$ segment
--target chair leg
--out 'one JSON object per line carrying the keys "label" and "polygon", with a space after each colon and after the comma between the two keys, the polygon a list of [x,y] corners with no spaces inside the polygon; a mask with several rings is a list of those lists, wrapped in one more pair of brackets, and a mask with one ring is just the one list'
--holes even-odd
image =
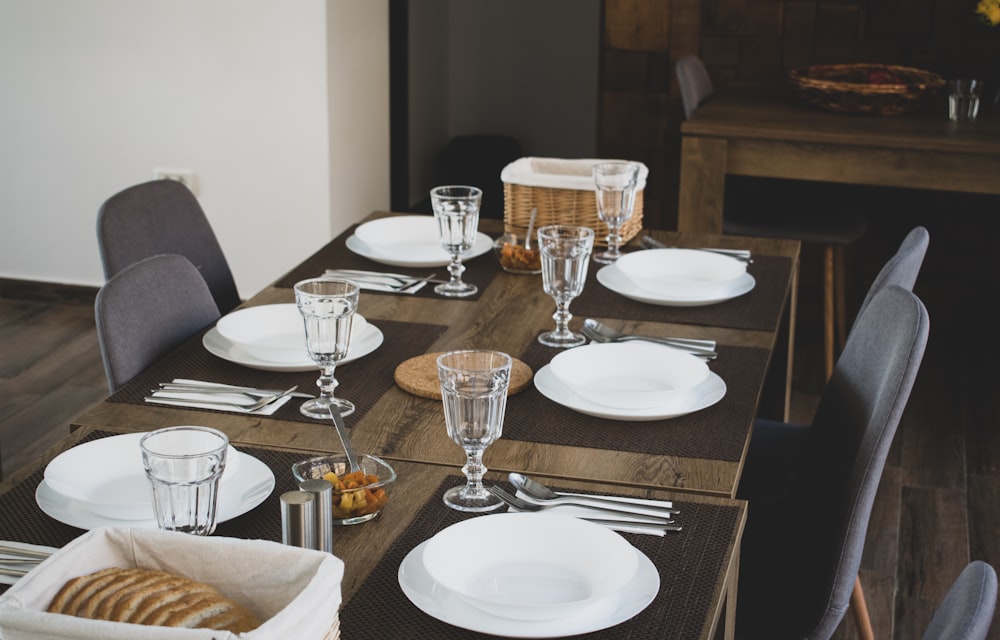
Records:
{"label": "chair leg", "polygon": [[834,298],[834,248],[831,244],[824,247],[824,340],[825,372],[827,381],[832,375],[835,361],[834,344],[834,319],[835,315]]}
{"label": "chair leg", "polygon": [[836,300],[835,301],[837,332],[837,354],[842,351],[846,342],[847,328],[846,299],[846,261],[845,257],[846,253],[845,247],[841,245],[837,245],[834,249],[835,253],[834,257],[835,269],[834,279]]}
{"label": "chair leg", "polygon": [[859,577],[856,578],[850,601],[859,635],[864,640],[874,640],[874,635],[867,607]]}

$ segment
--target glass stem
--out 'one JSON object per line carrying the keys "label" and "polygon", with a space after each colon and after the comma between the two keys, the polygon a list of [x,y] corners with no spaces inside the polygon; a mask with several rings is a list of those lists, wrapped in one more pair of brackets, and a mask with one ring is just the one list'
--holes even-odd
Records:
{"label": "glass stem", "polygon": [[483,487],[482,481],[487,469],[482,463],[483,451],[476,448],[476,450],[467,450],[467,462],[462,468],[463,473],[467,478],[467,489],[468,493],[481,494],[486,490]]}
{"label": "glass stem", "polygon": [[450,282],[453,283],[461,282],[462,273],[466,270],[463,264],[460,260],[460,254],[453,254],[448,269],[450,276]]}
{"label": "glass stem", "polygon": [[568,328],[568,324],[573,315],[568,311],[570,301],[565,299],[556,299],[556,311],[552,316],[555,321],[556,325],[555,333],[561,335],[569,332]]}
{"label": "glass stem", "polygon": [[320,390],[321,397],[328,398],[333,398],[335,389],[339,384],[334,375],[336,364],[331,364],[321,368],[321,374],[316,383]]}

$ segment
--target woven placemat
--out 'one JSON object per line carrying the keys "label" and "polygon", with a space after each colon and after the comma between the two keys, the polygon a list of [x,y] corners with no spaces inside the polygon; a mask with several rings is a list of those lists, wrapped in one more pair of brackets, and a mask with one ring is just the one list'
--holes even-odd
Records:
{"label": "woven placemat", "polygon": [[[518,402],[508,402],[503,429],[503,439],[549,444],[730,461],[739,461],[756,411],[757,386],[740,384],[740,379],[759,380],[765,376],[768,362],[768,353],[766,349],[720,345],[717,349],[719,357],[708,366],[728,384],[725,396],[715,405],[688,415],[646,422],[619,421],[588,416],[553,402],[541,394],[533,385],[518,397]],[[557,351],[534,342],[520,358],[536,371],[548,363]]]}
{"label": "woven placemat", "polygon": [[[728,553],[728,543],[737,524],[739,512],[737,508],[685,502],[674,502],[681,512],[678,519],[684,530],[661,537],[647,535],[623,534],[629,542],[649,557],[658,569],[661,581],[659,593],[648,607],[631,619],[612,628],[576,637],[587,638],[627,638],[634,640],[699,637],[713,601],[713,590]],[[463,483],[463,478],[455,477],[444,482],[420,510],[410,525],[388,551],[354,596],[342,608],[340,617],[343,638],[405,638],[413,640],[461,640],[496,637],[454,627],[436,619],[418,609],[400,590],[397,574],[401,562],[412,549],[446,527],[471,516],[448,509],[442,502],[442,495],[447,488]]]}
{"label": "woven placemat", "polygon": [[[347,238],[353,234],[358,225],[353,225],[347,229],[285,275],[276,282],[275,286],[282,288],[292,288],[295,283],[305,279],[319,277],[328,269],[355,269],[381,271],[423,277],[432,272],[439,278],[448,278],[447,267],[421,268],[411,268],[385,265],[356,254],[345,246]],[[484,254],[462,262],[466,269],[462,276],[463,281],[476,285],[479,289],[478,293],[465,297],[452,299],[472,301],[477,300],[492,281],[502,270],[492,250]],[[434,292],[434,285],[426,285],[414,295],[419,297],[442,298]],[[393,293],[364,290],[364,293],[371,293],[375,295],[401,295]]]}
{"label": "woven placemat", "polygon": [[[411,358],[399,364],[394,373],[394,378],[398,386],[405,391],[421,397],[436,400],[442,400],[439,377],[437,367],[437,359],[443,352],[433,352]],[[533,375],[531,368],[518,359],[514,358],[512,364],[507,396],[515,395],[523,390],[531,383]]]}
{"label": "woven placemat", "polygon": [[[318,371],[296,372],[272,372],[248,368],[212,355],[202,346],[202,336],[198,335],[136,377],[109,398],[110,401],[145,405],[144,397],[160,383],[179,378],[186,378],[261,388],[287,388],[295,384],[305,393],[315,393]],[[359,420],[394,384],[393,373],[400,360],[426,352],[448,327],[439,325],[380,320],[374,324],[383,332],[384,343],[373,352],[359,359],[337,367],[334,374],[338,382],[336,395],[352,401],[357,408],[348,420]],[[299,411],[303,398],[293,398],[270,416],[276,419],[303,422],[314,422]]]}
{"label": "woven placemat", "polygon": [[749,265],[748,271],[757,280],[754,289],[744,295],[731,300],[712,305],[695,307],[677,307],[657,305],[635,301],[610,290],[597,281],[596,272],[603,266],[591,262],[583,294],[571,302],[570,311],[577,317],[600,317],[669,323],[679,323],[756,330],[773,331],[778,325],[784,305],[784,300],[792,265],[791,258],[771,256],[755,256],[753,264]]}

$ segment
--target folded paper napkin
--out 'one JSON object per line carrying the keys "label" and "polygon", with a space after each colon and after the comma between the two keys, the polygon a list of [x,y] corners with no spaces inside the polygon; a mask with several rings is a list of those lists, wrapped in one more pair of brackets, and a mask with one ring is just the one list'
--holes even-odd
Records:
{"label": "folded paper napkin", "polygon": [[[322,639],[336,625],[344,563],[332,554],[261,540],[247,540],[215,536],[205,537],[154,529],[100,528],[84,534],[57,552],[0,596],[0,636],[6,638],[101,640],[219,640]],[[227,596],[254,611],[264,622],[258,629],[238,635],[226,632],[122,624],[47,613],[46,608],[54,595],[68,579],[112,566],[149,568],[171,572],[212,585]]]}
{"label": "folded paper napkin", "polygon": [[[572,159],[525,157],[506,165],[501,172],[501,182],[538,187],[593,191],[595,187],[592,172],[593,165],[607,161],[600,159]],[[644,189],[649,170],[643,163],[635,162],[640,166],[637,190]]]}
{"label": "folded paper napkin", "polygon": [[[148,403],[162,404],[184,408],[195,408],[242,413],[249,413],[255,415],[271,415],[291,399],[291,395],[284,397],[257,410],[250,412],[245,411],[234,405],[235,403],[248,404],[252,402],[249,396],[241,394],[201,394],[196,392],[156,390],[144,400]],[[181,400],[184,402],[172,402],[172,400]]]}
{"label": "folded paper napkin", "polygon": [[[38,564],[26,564],[22,562],[5,563],[5,560],[16,560],[23,561],[26,557],[7,553],[0,551],[0,568],[22,571],[29,571],[34,568]],[[51,553],[57,552],[58,548],[13,541],[0,541],[0,545],[24,550],[39,551],[52,554]],[[0,575],[0,584],[12,585],[20,579],[16,576]]]}
{"label": "folded paper napkin", "polygon": [[[586,518],[598,518],[604,520],[614,520],[614,524],[604,525],[613,530],[622,532],[664,536],[666,531],[655,532],[647,528],[640,528],[629,526],[629,522],[638,522],[644,518],[638,514],[633,518],[626,514],[619,516],[604,512],[599,512],[583,507],[564,504],[548,508],[546,512],[573,517]],[[672,508],[673,502],[625,497],[592,495],[588,494],[578,494],[583,497],[609,498],[622,503],[623,507],[629,504],[638,504],[668,508]],[[527,500],[531,499],[519,490],[515,495]],[[513,507],[509,507],[509,511],[520,511]]]}

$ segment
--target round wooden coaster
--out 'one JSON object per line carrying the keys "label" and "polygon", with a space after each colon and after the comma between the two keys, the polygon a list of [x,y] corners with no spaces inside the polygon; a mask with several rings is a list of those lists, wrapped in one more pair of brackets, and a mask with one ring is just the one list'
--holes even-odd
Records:
{"label": "round wooden coaster", "polygon": [[[394,379],[397,385],[403,390],[418,396],[437,400],[441,399],[440,385],[437,368],[437,359],[443,352],[423,354],[407,360],[398,365],[394,373]],[[511,374],[508,391],[508,396],[518,393],[529,385],[533,376],[533,371],[528,365],[516,358],[512,358]]]}

